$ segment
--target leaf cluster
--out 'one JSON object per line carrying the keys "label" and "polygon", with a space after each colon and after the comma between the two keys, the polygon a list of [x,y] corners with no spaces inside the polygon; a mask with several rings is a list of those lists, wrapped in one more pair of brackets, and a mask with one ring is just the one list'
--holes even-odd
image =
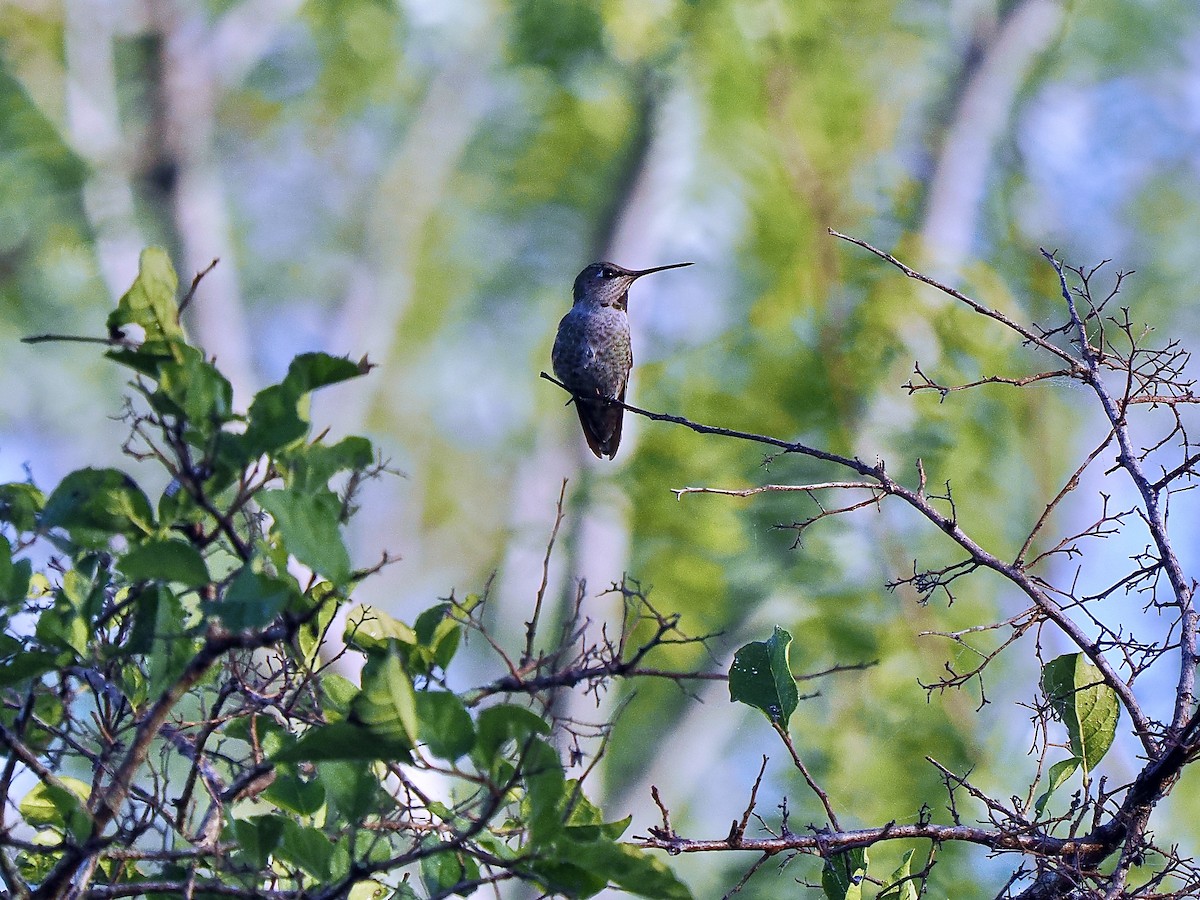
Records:
{"label": "leaf cluster", "polygon": [[[177,278],[165,251],[144,251],[137,279],[108,318],[107,357],[133,371],[126,451],[166,482],[155,498],[142,480],[116,468],[86,468],[69,474],[47,495],[29,482],[0,485],[0,804],[15,812],[0,831],[0,874],[11,897],[113,896],[144,892],[286,897],[447,897],[505,880],[527,881],[548,894],[588,898],[612,884],[640,896],[683,899],[691,894],[659,859],[621,840],[630,820],[607,821],[585,791],[586,772],[571,773],[561,754],[561,725],[551,713],[550,691],[582,683],[595,690],[654,648],[588,644],[576,623],[563,639],[585,641],[570,654],[554,646],[519,667],[498,649],[506,674],[479,688],[453,690],[447,674],[467,634],[488,636],[480,623],[485,597],[438,601],[409,625],[380,610],[350,604],[357,585],[391,560],[356,569],[341,533],[363,483],[388,471],[367,439],[312,437],[307,400],[313,391],[366,375],[371,364],[317,353],[299,355],[280,382],[258,392],[244,414],[235,410],[230,383],[181,327]],[[358,684],[341,673],[361,665]]]}

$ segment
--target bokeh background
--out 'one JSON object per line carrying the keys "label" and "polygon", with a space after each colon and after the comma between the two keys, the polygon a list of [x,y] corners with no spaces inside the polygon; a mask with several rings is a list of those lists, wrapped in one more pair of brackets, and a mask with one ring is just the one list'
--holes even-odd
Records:
{"label": "bokeh background", "polygon": [[[577,270],[598,257],[636,268],[690,259],[697,265],[639,281],[630,304],[637,365],[630,401],[700,421],[802,440],[909,472],[920,456],[934,484],[951,480],[962,522],[1010,557],[1076,460],[1089,422],[1084,394],[1045,388],[906,397],[913,361],[945,381],[1034,370],[1042,361],[1005,334],[825,232],[830,227],[867,239],[1019,318],[1054,321],[1058,287],[1037,248],[1057,248],[1070,263],[1137,270],[1123,297],[1161,332],[1196,339],[1200,232],[1200,7],[1177,0],[231,0],[5,0],[0,7],[0,476],[49,485],[78,465],[116,464],[147,478],[119,454],[125,374],[85,346],[17,343],[38,331],[103,334],[104,316],[135,275],[138,250],[151,242],[169,247],[185,283],[216,256],[187,324],[233,382],[241,408],[305,349],[371,357],[378,369],[319,398],[314,418],[336,434],[367,433],[402,474],[371,485],[350,538],[357,561],[368,565],[385,548],[404,557],[365,586],[361,598],[408,618],[446,594],[490,590],[492,626],[511,641],[528,617],[563,478],[568,514],[550,570],[550,596],[561,603],[584,577],[597,623],[618,613],[603,589],[629,572],[692,633],[719,632],[708,655],[685,647],[671,663],[715,668],[778,622],[793,633],[796,671],[878,660],[872,669],[818,682],[795,718],[796,742],[850,826],[917,819],[923,802],[943,820],[946,797],[927,754],[1003,797],[1026,792],[1035,762],[1025,759],[1038,667],[1027,638],[994,665],[982,710],[979,686],[928,697],[921,686],[970,655],[921,634],[1000,620],[1024,607],[993,578],[962,580],[953,607],[883,587],[914,565],[953,561],[949,548],[897,506],[821,523],[794,549],[793,535],[772,526],[811,516],[814,504],[795,495],[675,498],[670,488],[825,479],[837,473],[796,458],[764,463],[758,448],[633,419],[616,462],[594,461],[559,390],[539,377]],[[649,683],[570,710],[584,719],[622,710],[602,778],[607,809],[642,831],[657,820],[648,789],[656,783],[686,834],[719,837],[740,814],[763,753],[771,755],[761,813],[788,794],[794,829],[821,818],[761,717],[732,706],[720,683],[683,690]],[[971,849],[943,847],[930,896],[993,897],[1013,867]],[[721,895],[750,859],[691,858],[675,862],[702,898]],[[759,872],[742,896],[788,896],[819,869],[805,859]],[[1188,776],[1156,832],[1187,847],[1199,844]],[[1135,770],[1134,748],[1122,745],[1106,763],[1116,783]],[[1086,520],[1102,484],[1088,484],[1070,515]],[[876,850],[872,872],[887,875],[904,847]]]}

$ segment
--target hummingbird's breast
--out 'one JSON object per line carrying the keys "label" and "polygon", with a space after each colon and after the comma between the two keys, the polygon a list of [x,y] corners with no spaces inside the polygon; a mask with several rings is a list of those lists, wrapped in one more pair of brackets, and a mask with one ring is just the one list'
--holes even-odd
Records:
{"label": "hummingbird's breast", "polygon": [[552,352],[552,362],[556,376],[576,394],[583,396],[599,396],[616,400],[622,395],[632,364],[632,357],[627,316],[623,311],[610,307],[588,307],[579,305],[572,308],[561,320]]}

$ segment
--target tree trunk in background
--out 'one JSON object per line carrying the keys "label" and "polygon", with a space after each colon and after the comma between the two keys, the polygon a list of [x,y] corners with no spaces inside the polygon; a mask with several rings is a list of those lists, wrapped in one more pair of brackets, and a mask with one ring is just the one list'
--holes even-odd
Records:
{"label": "tree trunk in background", "polygon": [[1011,7],[977,43],[983,44],[978,60],[963,73],[966,79],[948,125],[929,188],[921,234],[930,265],[926,272],[936,277],[952,279],[976,247],[980,210],[985,198],[996,145],[1008,131],[1016,99],[1036,59],[1057,39],[1063,17],[1062,4],[1056,0],[1022,0]]}
{"label": "tree trunk in background", "polygon": [[106,286],[114,299],[122,295],[137,274],[137,262],[145,241],[138,225],[132,185],[130,180],[132,155],[125,141],[119,114],[113,46],[123,11],[104,0],[75,0],[64,6],[64,33],[66,76],[66,138],[74,152],[89,165],[89,174],[83,190],[85,210],[94,233],[98,265]]}
{"label": "tree trunk in background", "polygon": [[213,33],[203,22],[200,11],[186,8],[183,4],[166,0],[151,5],[160,39],[159,106],[151,131],[159,167],[165,167],[163,184],[178,243],[181,284],[185,285],[216,258],[221,261],[205,278],[189,311],[199,342],[209,354],[216,357],[234,389],[235,408],[246,410],[259,384],[254,364],[254,351],[242,296],[231,221],[213,141],[216,109],[221,94]]}

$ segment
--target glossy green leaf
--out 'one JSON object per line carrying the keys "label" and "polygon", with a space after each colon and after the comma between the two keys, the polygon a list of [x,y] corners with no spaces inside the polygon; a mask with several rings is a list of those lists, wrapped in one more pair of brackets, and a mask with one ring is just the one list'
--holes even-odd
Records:
{"label": "glossy green leaf", "polygon": [[182,541],[166,539],[153,539],[136,545],[121,558],[118,567],[131,581],[159,581],[176,582],[189,587],[198,587],[208,583],[210,578],[204,559],[195,547]]}
{"label": "glossy green leaf", "polygon": [[453,693],[442,691],[421,691],[416,693],[415,702],[419,738],[435,756],[452,762],[469,752],[474,745],[475,735],[472,719],[459,698]]}
{"label": "glossy green leaf", "polygon": [[310,587],[301,599],[298,611],[306,613],[316,605],[316,611],[301,624],[296,636],[297,647],[308,664],[316,666],[322,646],[331,636],[330,627],[339,610],[341,598],[328,582],[320,582]]}
{"label": "glossy green leaf", "polygon": [[60,591],[52,607],[43,611],[38,618],[34,631],[38,641],[41,645],[68,651],[78,658],[86,656],[91,630],[87,621],[67,598],[65,591]]}
{"label": "glossy green leaf", "polygon": [[415,745],[419,738],[420,727],[413,685],[397,654],[390,653],[371,656],[362,671],[362,687],[351,708],[352,719],[368,728],[373,734],[393,744]]}
{"label": "glossy green leaf", "polygon": [[[0,687],[9,687],[34,679],[55,668],[58,664],[58,658],[55,653],[40,651],[28,651],[21,649],[11,655],[0,656]],[[4,748],[0,747],[0,753]]]}
{"label": "glossy green leaf", "polygon": [[517,753],[518,764],[526,786],[526,802],[531,841],[535,847],[551,842],[560,836],[566,815],[569,798],[566,791],[566,779],[558,752],[541,738],[530,738],[521,744]]}
{"label": "glossy green leaf", "polygon": [[1094,769],[1112,745],[1119,717],[1120,705],[1115,691],[1105,683],[1099,670],[1079,652],[1060,656],[1046,663],[1042,672],[1042,687],[1053,712],[1067,728],[1071,751],[1078,759],[1086,774]]}
{"label": "glossy green leaf", "polygon": [[255,572],[249,563],[240,569],[219,601],[207,602],[204,607],[209,614],[218,616],[227,629],[239,631],[262,627],[272,621],[299,593],[297,585],[291,579],[271,576]]}
{"label": "glossy green leaf", "polygon": [[1078,757],[1071,757],[1053,764],[1047,774],[1047,786],[1045,790],[1037,799],[1035,803],[1035,815],[1041,816],[1050,798],[1074,773],[1080,767],[1080,761]]}
{"label": "glossy green leaf", "polygon": [[156,697],[179,677],[195,654],[195,642],[186,625],[186,617],[180,601],[166,586],[160,586],[156,594],[154,635],[152,648],[149,654],[150,674],[148,689],[150,696]]}
{"label": "glossy green leaf", "polygon": [[286,821],[284,817],[276,815],[262,815],[233,821],[233,831],[236,838],[238,852],[249,857],[256,868],[262,868],[266,866],[272,854],[279,845],[282,839]]}
{"label": "glossy green leaf", "polygon": [[785,729],[798,704],[798,688],[790,670],[788,655],[792,635],[776,625],[773,635],[765,642],[750,642],[736,652],[729,674],[729,687],[731,700],[758,708],[774,723]]}
{"label": "glossy green leaf", "polygon": [[128,638],[121,649],[125,654],[148,654],[152,649],[158,622],[158,604],[160,600],[160,585],[154,584],[132,586],[126,599],[127,607],[127,615],[133,619]]}
{"label": "glossy green leaf", "polygon": [[276,778],[260,795],[261,799],[289,811],[302,815],[312,815],[325,804],[326,790],[318,780],[305,780],[294,774],[277,774]]}
{"label": "glossy green leaf", "polygon": [[633,895],[661,900],[691,900],[692,894],[660,858],[631,845],[602,839],[589,842],[571,842],[566,848],[571,860]]}
{"label": "glossy green leaf", "polygon": [[485,709],[478,715],[476,724],[477,740],[471,757],[481,768],[487,769],[503,747],[512,740],[518,748],[534,737],[549,734],[550,725],[535,713],[527,708],[509,704],[503,704]]}
{"label": "glossy green leaf", "polygon": [[27,598],[32,572],[32,562],[28,559],[13,560],[11,546],[7,539],[0,534],[0,606],[19,606]]}
{"label": "glossy green leaf", "polygon": [[61,775],[57,784],[37,783],[24,797],[18,807],[20,813],[27,823],[36,828],[51,827],[69,834],[77,841],[86,839],[91,830],[91,817],[85,805],[90,789],[89,785],[77,779]]}
{"label": "glossy green leaf", "polygon": [[282,384],[298,395],[303,394],[366,374],[370,367],[365,361],[355,362],[346,357],[340,357],[320,352],[310,352],[297,355],[292,361]]}
{"label": "glossy green leaf", "polygon": [[464,626],[454,615],[454,606],[449,603],[440,603],[423,612],[414,623],[414,630],[419,642],[428,648],[429,663],[444,669],[448,666],[457,650]]}
{"label": "glossy green leaf", "polygon": [[201,351],[189,345],[180,345],[175,353],[179,360],[164,361],[158,368],[159,394],[169,400],[177,411],[187,420],[189,426],[199,437],[193,442],[205,447],[220,426],[232,419],[232,386],[214,365],[206,360]]}
{"label": "glossy green leaf", "polygon": [[326,672],[320,681],[321,690],[326,702],[324,706],[327,718],[343,718],[349,713],[352,702],[359,692],[358,686],[342,675]]}
{"label": "glossy green leaf", "polygon": [[658,857],[628,844],[617,843],[603,835],[591,840],[572,840],[565,831],[554,843],[541,849],[531,867],[548,889],[569,896],[584,898],[594,896],[611,884],[632,895],[660,900],[691,900],[691,892]]}
{"label": "glossy green leaf", "polygon": [[375,459],[375,451],[370,441],[363,437],[349,436],[333,445],[326,445],[318,443],[303,447],[301,451],[288,455],[287,462],[291,471],[290,486],[299,491],[312,491],[327,487],[330,480],[335,474],[344,471],[362,470],[371,466]]}
{"label": "glossy green leaf", "polygon": [[885,887],[878,895],[877,900],[918,900],[919,895],[916,884],[911,878],[911,863],[916,851],[909,849],[905,853],[900,864],[893,872],[887,882]]}
{"label": "glossy green leaf", "polygon": [[37,528],[37,517],[45,505],[45,497],[39,489],[28,483],[8,483],[0,485],[0,521],[10,523],[20,532],[31,532]]}
{"label": "glossy green leaf", "polygon": [[345,639],[350,646],[365,652],[386,650],[389,641],[395,641],[414,646],[419,642],[415,632],[411,627],[379,609],[368,605],[361,605],[348,615]]}
{"label": "glossy green leaf", "polygon": [[295,558],[336,584],[343,584],[350,576],[350,560],[340,529],[341,500],[332,492],[326,489],[314,494],[305,494],[288,489],[259,492],[256,498],[261,507],[271,515],[287,549]]}
{"label": "glossy green leaf", "polygon": [[301,415],[298,407],[300,396],[281,385],[272,385],[258,392],[251,404],[248,414],[249,424],[243,439],[247,447],[246,454],[250,457],[264,453],[274,453],[301,439],[308,433],[309,423],[306,416]]}
{"label": "glossy green leaf", "polygon": [[282,838],[274,854],[279,858],[300,868],[316,879],[327,881],[332,875],[331,868],[334,846],[327,836],[316,828],[301,825],[291,820],[285,820]]}
{"label": "glossy green leaf", "polygon": [[368,366],[322,353],[300,354],[293,360],[283,381],[259,391],[252,402],[248,414],[249,424],[244,438],[251,455],[276,452],[299,440],[307,434],[309,426],[308,414],[300,407],[309,392],[365,373]]}
{"label": "glossy green leaf", "polygon": [[355,883],[347,895],[347,900],[389,900],[403,900],[407,895],[416,898],[415,894],[408,895],[394,891],[380,882],[372,880],[363,880]]}
{"label": "glossy green leaf", "polygon": [[[59,728],[68,714],[60,697],[39,687],[34,687],[34,699],[30,714],[24,712],[24,704],[15,708],[11,705],[0,705],[0,722],[12,730],[19,718],[23,721],[21,739],[24,748],[40,754],[46,752],[55,742],[62,742]],[[10,748],[0,741],[0,757],[7,756]]]}
{"label": "glossy green leaf", "polygon": [[142,251],[139,261],[139,272],[132,286],[121,298],[116,308],[108,317],[107,324],[110,335],[119,332],[126,324],[135,323],[144,329],[146,342],[183,340],[183,332],[178,320],[177,291],[179,282],[167,252],[162,247],[150,247]]}
{"label": "glossy green leaf", "polygon": [[303,761],[408,761],[412,745],[402,739],[395,740],[382,737],[364,725],[348,722],[335,722],[330,724],[310,728],[293,745],[286,747],[271,757],[272,761],[281,764]]}
{"label": "glossy green leaf", "polygon": [[606,877],[578,864],[569,856],[540,854],[531,864],[529,868],[535,875],[538,881],[554,894],[574,898],[588,898],[596,895],[606,887],[608,882]]}
{"label": "glossy green leaf", "polygon": [[153,513],[147,497],[129,476],[119,470],[85,468],[68,474],[51,494],[42,512],[40,525],[47,529],[59,527],[67,531],[75,542],[88,547],[105,548],[115,534],[139,538],[154,531]]}
{"label": "glossy green leaf", "polygon": [[822,871],[821,885],[827,900],[857,900],[861,895],[861,885],[869,865],[869,861],[865,848],[857,848],[834,854],[826,858]]}
{"label": "glossy green leaf", "polygon": [[[447,891],[463,896],[468,896],[477,890],[477,885],[471,884],[481,876],[478,861],[454,849],[449,849],[445,852],[435,853],[422,859],[420,865],[422,880],[430,894],[445,895]],[[454,890],[456,885],[464,885],[460,890]]]}
{"label": "glossy green leaf", "polygon": [[317,763],[317,779],[325,788],[327,800],[346,821],[360,821],[370,813],[382,813],[393,806],[393,801],[387,797],[381,787],[380,780],[371,766],[362,764],[358,761],[328,760]]}

